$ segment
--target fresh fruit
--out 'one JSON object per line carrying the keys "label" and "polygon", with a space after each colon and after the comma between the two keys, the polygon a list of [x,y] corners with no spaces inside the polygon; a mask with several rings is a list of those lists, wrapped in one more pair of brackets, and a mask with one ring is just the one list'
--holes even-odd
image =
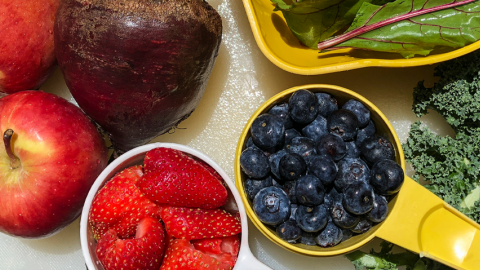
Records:
{"label": "fresh fruit", "polygon": [[296,180],[305,174],[307,169],[307,165],[304,159],[300,155],[293,153],[288,153],[280,159],[279,165],[279,169],[280,179],[284,181],[292,181]]}
{"label": "fresh fruit", "polygon": [[369,165],[373,165],[379,161],[385,159],[394,160],[395,156],[395,151],[391,142],[387,139],[378,135],[374,135],[366,139],[365,139],[361,146],[360,145],[361,156]]}
{"label": "fresh fruit", "polygon": [[313,121],[317,117],[318,111],[318,101],[316,96],[311,92],[307,90],[298,90],[291,96],[288,103],[289,107],[289,114],[291,119],[297,123],[302,124],[307,124]]}
{"label": "fresh fruit", "polygon": [[175,239],[171,241],[164,258],[160,270],[171,270],[175,269],[188,270],[231,270],[233,267],[237,257],[227,253],[222,256],[213,257],[198,250],[187,240],[183,239]]}
{"label": "fresh fruit", "polygon": [[126,151],[143,144],[176,126],[193,113],[204,92],[221,43],[222,25],[221,16],[204,0],[166,0],[162,1],[130,0],[109,1],[97,0],[66,0],[61,2],[55,22],[55,53],[67,85],[79,106],[108,133],[114,146],[121,151]]}
{"label": "fresh fruit", "polygon": [[118,236],[114,229],[109,229],[98,241],[96,251],[97,256],[105,270],[135,270],[139,269],[146,270],[159,270],[166,247],[165,234],[162,224],[156,219],[149,217],[144,217],[137,225],[135,239],[124,239]]}
{"label": "fresh fruit", "polygon": [[331,247],[335,246],[342,241],[343,235],[342,230],[336,226],[333,222],[328,222],[325,228],[315,239],[317,244],[322,247],[326,248],[327,247]]}
{"label": "fresh fruit", "polygon": [[242,169],[248,176],[252,178],[257,179],[265,178],[271,170],[270,167],[269,159],[261,150],[257,148],[252,147],[246,149],[241,153],[240,162]]}
{"label": "fresh fruit", "polygon": [[338,104],[336,99],[329,94],[325,93],[314,93],[317,98],[319,106],[319,114],[323,116],[324,117],[328,117],[333,111],[338,110]]}
{"label": "fresh fruit", "polygon": [[326,155],[321,156],[317,155],[310,159],[308,166],[308,170],[309,174],[315,175],[322,183],[325,186],[331,186],[335,180],[338,170],[337,166],[333,159]]}
{"label": "fresh fruit", "polygon": [[[326,93],[313,93],[306,90],[299,90],[291,95],[289,101],[276,104],[268,111],[293,124],[284,131],[284,143],[262,150],[252,138],[248,138],[245,149],[256,149],[269,158],[270,171],[258,181],[253,179],[244,171],[244,190],[258,219],[275,230],[278,236],[289,243],[299,243],[324,247],[334,246],[354,235],[366,232],[375,224],[384,220],[388,214],[388,200],[380,194],[388,195],[391,199],[401,186],[398,175],[404,175],[401,167],[388,157],[394,157],[395,153],[390,142],[376,134],[376,128],[366,105],[356,100],[349,100],[343,104],[338,104],[336,98]],[[316,107],[308,107],[313,101],[312,95],[317,98],[318,112],[314,118]],[[368,150],[361,148],[376,138],[382,138],[380,142],[373,142]],[[377,178],[373,180],[373,167],[377,168]],[[382,160],[376,165],[371,164],[377,160]],[[256,120],[263,118],[265,114],[261,114]],[[387,152],[390,145],[393,151]]]}
{"label": "fresh fruit", "polygon": [[368,184],[364,182],[358,181],[347,186],[344,192],[343,200],[343,204],[346,210],[353,214],[358,215],[362,215],[367,213],[373,208],[374,200],[374,195],[373,188]]}
{"label": "fresh fruit", "polygon": [[324,200],[325,193],[325,189],[321,182],[318,178],[313,175],[306,175],[299,178],[296,182],[296,186],[295,193],[298,203],[307,206],[314,206],[322,204]]}
{"label": "fresh fruit", "polygon": [[317,232],[324,228],[327,224],[329,215],[325,206],[323,204],[317,206],[311,207],[300,205],[299,206],[296,212],[296,216],[295,217],[296,221],[300,228],[306,232]]}
{"label": "fresh fruit", "polygon": [[388,213],[388,202],[385,197],[377,194],[375,194],[374,199],[373,207],[372,210],[365,216],[371,221],[377,223],[382,221],[387,217]]}
{"label": "fresh fruit", "polygon": [[363,128],[367,126],[369,124],[370,118],[370,111],[366,108],[364,104],[356,100],[350,99],[341,108],[352,112],[357,116],[359,128]]}
{"label": "fresh fruit", "polygon": [[291,209],[290,206],[290,202],[289,198],[285,192],[281,189],[273,186],[262,189],[255,197],[253,203],[253,209],[258,218],[263,222],[267,224],[275,226],[281,224],[289,218]]}
{"label": "fresh fruit", "polygon": [[284,143],[284,136],[285,128],[283,119],[275,115],[271,114],[263,114],[256,118],[252,124],[251,133],[253,141],[258,147],[265,150],[271,148],[278,146]]}
{"label": "fresh fruit", "polygon": [[114,230],[119,238],[124,239],[133,237],[137,230],[137,226],[140,220],[146,217],[151,217],[156,219],[160,219],[161,208],[150,200],[138,189],[137,184],[143,175],[142,166],[132,166],[118,173],[100,189],[93,200],[89,215],[89,222],[95,239],[100,239],[103,234],[110,230]]}
{"label": "fresh fruit", "polygon": [[358,119],[355,114],[348,110],[342,109],[333,112],[328,116],[327,121],[327,128],[329,132],[337,135],[341,137],[345,141],[351,141],[356,137],[359,125]]}
{"label": "fresh fruit", "polygon": [[333,160],[338,161],[342,159],[347,153],[346,145],[342,138],[341,137],[336,135],[337,134],[329,134],[322,136],[317,143],[317,154],[322,155],[326,155],[330,156]]}
{"label": "fresh fruit", "polygon": [[391,160],[381,160],[375,164],[372,168],[372,172],[370,182],[373,187],[378,194],[385,195],[390,195],[398,192],[404,181],[404,173],[402,168],[395,161]]}
{"label": "fresh fruit", "polygon": [[[172,206],[191,207],[198,207],[206,209],[215,209],[225,204],[228,194],[226,189],[221,181],[204,165],[180,151],[167,148],[160,148],[146,158],[146,166],[150,171],[146,173],[138,182],[138,186],[141,192],[143,192],[147,198],[158,204],[168,204]],[[157,170],[151,170],[153,164]]]}
{"label": "fresh fruit", "polygon": [[14,1],[2,0],[0,4],[0,36],[3,36],[0,40],[0,91],[9,94],[23,90],[36,89],[47,80],[54,71],[57,65],[54,50],[53,26],[56,13],[60,0],[36,0]]}
{"label": "fresh fruit", "polygon": [[291,129],[293,126],[293,122],[290,117],[288,113],[289,110],[288,103],[284,103],[282,104],[276,105],[271,108],[268,112],[270,114],[275,115],[281,118],[283,121],[285,129]]}
{"label": "fresh fruit", "polygon": [[221,209],[214,209],[212,210],[165,206],[162,210],[161,217],[164,223],[167,234],[175,238],[187,240],[220,237],[225,237],[235,235],[241,232],[241,228],[240,221],[231,214]]}
{"label": "fresh fruit", "polygon": [[288,242],[292,242],[295,243],[301,236],[302,229],[298,226],[297,222],[293,220],[287,220],[287,221],[283,223],[276,227],[276,232],[279,237],[284,240]]}
{"label": "fresh fruit", "polygon": [[340,193],[351,184],[358,182],[363,182],[368,183],[371,176],[371,172],[368,166],[364,161],[360,159],[350,158],[345,158],[338,162],[338,172],[336,178],[334,182],[335,187]]}
{"label": "fresh fruit", "polygon": [[103,141],[96,128],[78,108],[64,99],[57,96],[39,91],[23,91],[0,98],[0,129],[4,134],[5,147],[0,147],[0,204],[2,208],[0,212],[0,231],[11,235],[29,238],[46,237],[58,231],[72,222],[80,215],[84,202],[91,187],[97,177],[107,165],[107,150]]}

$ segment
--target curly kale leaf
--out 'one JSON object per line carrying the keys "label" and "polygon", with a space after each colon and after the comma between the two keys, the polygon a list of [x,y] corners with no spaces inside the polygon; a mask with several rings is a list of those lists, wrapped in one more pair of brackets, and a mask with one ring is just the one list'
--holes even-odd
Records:
{"label": "curly kale leaf", "polygon": [[480,188],[479,184],[480,162],[480,50],[460,58],[440,64],[435,70],[435,75],[440,77],[439,81],[431,88],[425,87],[421,81],[414,90],[414,98],[413,111],[419,116],[426,114],[429,109],[435,110],[444,117],[456,132],[455,138],[438,136],[433,133],[426,127],[422,127],[420,122],[413,123],[407,141],[403,146],[406,159],[412,165],[416,172],[413,178],[418,181],[421,176],[427,181],[427,188],[447,202],[474,220],[480,223]]}

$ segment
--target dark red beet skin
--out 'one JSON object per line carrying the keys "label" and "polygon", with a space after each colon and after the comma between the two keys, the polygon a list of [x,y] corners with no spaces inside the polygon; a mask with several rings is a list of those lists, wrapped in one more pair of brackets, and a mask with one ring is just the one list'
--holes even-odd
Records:
{"label": "dark red beet skin", "polygon": [[209,4],[200,0],[64,0],[59,7],[55,23],[55,52],[67,85],[79,106],[107,132],[116,148],[123,151],[142,145],[161,134],[166,132],[188,117],[192,113],[202,97],[220,45],[222,28],[220,16]]}

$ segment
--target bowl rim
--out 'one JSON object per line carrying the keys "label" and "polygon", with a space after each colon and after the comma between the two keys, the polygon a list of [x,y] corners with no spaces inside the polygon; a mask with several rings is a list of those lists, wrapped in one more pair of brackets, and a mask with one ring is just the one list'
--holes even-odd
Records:
{"label": "bowl rim", "polygon": [[[304,249],[289,243],[281,239],[275,234],[270,231],[258,218],[255,214],[249,202],[243,187],[242,172],[239,160],[245,144],[245,140],[249,132],[253,121],[270,106],[278,100],[293,93],[294,92],[301,89],[329,89],[345,93],[362,102],[372,109],[382,120],[392,134],[394,141],[391,143],[396,146],[398,158],[402,168],[405,172],[405,159],[401,144],[395,130],[387,118],[374,104],[364,97],[353,91],[336,85],[320,84],[309,84],[293,87],[285,90],[273,96],[260,106],[252,115],[246,124],[240,136],[237,146],[234,163],[235,179],[235,183],[245,206],[246,213],[252,222],[260,232],[273,242],[282,247],[290,251],[300,254],[319,257],[334,256],[344,254],[355,250],[372,240],[376,235],[376,231],[364,239],[347,247],[340,250],[312,251]],[[384,223],[383,222],[378,225],[377,232]]]}
{"label": "bowl rim", "polygon": [[156,142],[137,147],[124,153],[107,166],[97,178],[91,188],[88,194],[83,207],[80,222],[80,239],[82,252],[87,268],[91,270],[96,269],[95,264],[90,255],[89,248],[89,244],[87,236],[88,232],[88,214],[94,198],[100,188],[104,186],[104,181],[108,181],[107,177],[120,166],[129,159],[135,156],[145,154],[150,150],[161,147],[175,149],[186,153],[196,157],[204,161],[220,174],[230,190],[233,196],[237,206],[242,228],[240,247],[237,262],[248,260],[256,260],[252,255],[248,243],[248,221],[243,202],[238,192],[234,183],[224,170],[218,164],[205,154],[195,149],[185,145],[174,143],[168,143]]}
{"label": "bowl rim", "polygon": [[357,59],[350,61],[316,67],[304,67],[287,63],[281,59],[270,49],[261,33],[260,27],[257,16],[255,16],[253,5],[253,0],[243,0],[244,7],[255,39],[258,46],[267,59],[280,68],[291,73],[302,75],[317,75],[350,70],[368,67],[397,67],[395,68],[429,65],[453,59],[464,55],[474,51],[480,48],[480,41],[477,41],[471,44],[449,52],[434,55],[430,55],[423,57],[415,57],[407,59],[396,59],[392,60],[371,58],[367,59]]}

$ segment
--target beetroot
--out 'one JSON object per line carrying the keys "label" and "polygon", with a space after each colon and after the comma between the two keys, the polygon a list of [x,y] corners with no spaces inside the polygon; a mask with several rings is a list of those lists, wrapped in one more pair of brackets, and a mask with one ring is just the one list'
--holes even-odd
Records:
{"label": "beetroot", "polygon": [[55,52],[67,85],[79,106],[107,132],[114,146],[121,151],[125,151],[145,143],[176,126],[194,111],[204,92],[220,46],[222,28],[220,16],[210,5],[202,0],[64,0],[59,7],[55,23]]}

